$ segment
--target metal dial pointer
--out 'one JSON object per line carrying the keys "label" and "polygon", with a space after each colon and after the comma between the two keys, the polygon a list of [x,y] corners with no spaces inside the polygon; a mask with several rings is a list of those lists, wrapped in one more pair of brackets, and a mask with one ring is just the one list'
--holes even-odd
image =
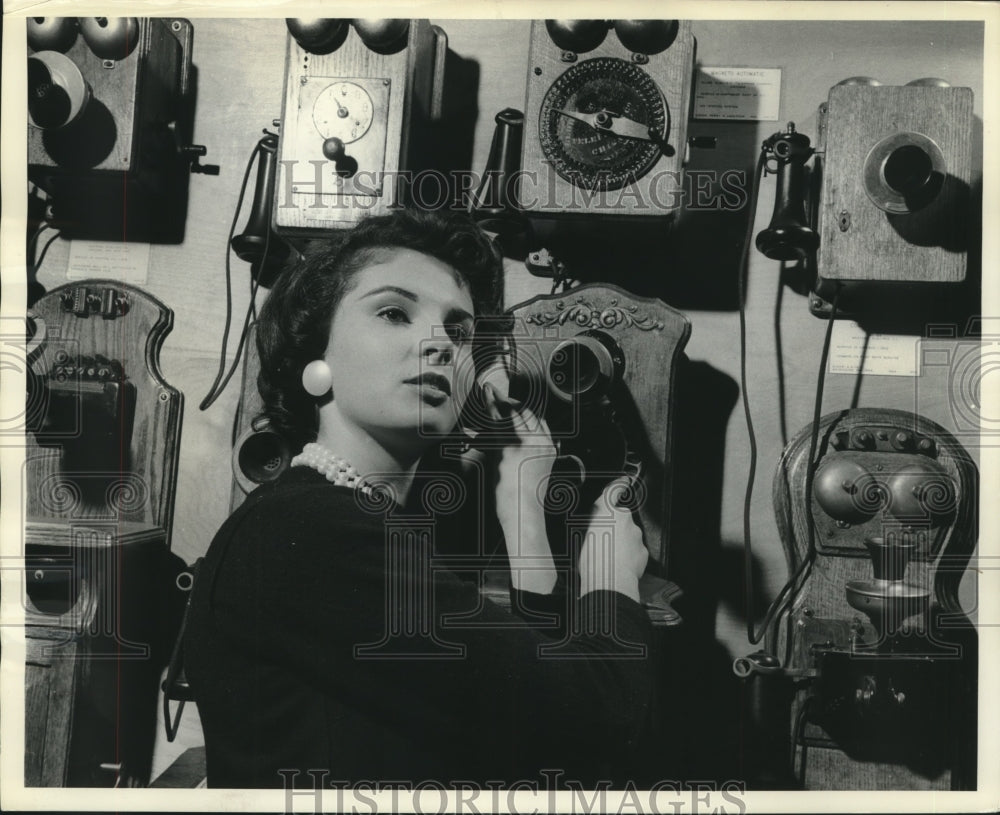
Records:
{"label": "metal dial pointer", "polygon": [[649,141],[657,141],[646,125],[614,114],[606,110],[591,114],[563,110],[552,108],[555,112],[582,122],[599,132],[605,132],[613,135]]}

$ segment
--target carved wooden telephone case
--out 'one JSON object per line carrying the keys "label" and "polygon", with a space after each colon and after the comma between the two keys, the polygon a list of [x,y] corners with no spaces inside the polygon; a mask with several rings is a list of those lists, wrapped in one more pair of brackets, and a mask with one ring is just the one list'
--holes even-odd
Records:
{"label": "carved wooden telephone case", "polygon": [[173,323],[172,311],[139,289],[111,280],[86,280],[59,287],[40,299],[29,314],[26,458],[24,476],[27,521],[24,529],[26,662],[25,786],[143,786],[149,779],[155,729],[157,684],[171,634],[166,623],[168,556],[178,460],[182,394],[163,380],[159,368],[159,350]]}
{"label": "carved wooden telephone case", "polygon": [[691,326],[683,315],[657,299],[636,297],[621,288],[603,284],[583,285],[565,293],[537,297],[509,309],[513,321],[510,335],[515,357],[512,367],[511,395],[524,401],[536,415],[545,417],[559,453],[548,497],[561,516],[572,521],[575,511],[586,513],[605,485],[621,475],[629,476],[632,486],[623,500],[633,508],[651,558],[648,572],[641,585],[642,599],[655,623],[672,626],[681,620],[669,603],[680,591],[667,578],[672,467],[671,446],[674,378]]}

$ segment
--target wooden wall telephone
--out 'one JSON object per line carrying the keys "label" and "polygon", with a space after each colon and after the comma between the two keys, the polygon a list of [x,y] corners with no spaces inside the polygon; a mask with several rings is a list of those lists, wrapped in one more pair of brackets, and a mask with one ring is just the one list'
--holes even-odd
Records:
{"label": "wooden wall telephone", "polygon": [[[815,149],[806,135],[795,131],[794,123],[765,141],[764,150],[777,176],[778,188],[771,224],[757,235],[756,247],[771,259],[789,261],[799,259],[816,268],[809,308],[816,316],[829,316],[835,298],[840,313],[883,311],[883,299],[932,297],[942,284],[960,283],[966,279],[970,242],[968,224],[973,202],[973,95],[970,88],[954,87],[940,79],[920,79],[903,86],[885,86],[870,78],[856,76],[831,87],[827,101],[819,107]],[[815,163],[807,185],[804,164],[815,155]]]}
{"label": "wooden wall telephone", "polygon": [[148,783],[155,728],[157,685],[170,635],[164,624],[169,563],[168,556],[178,460],[182,394],[164,381],[159,371],[158,352],[172,325],[172,312],[153,297],[133,287],[109,280],[86,280],[59,287],[37,301],[29,315],[28,429],[25,471],[27,514],[24,543],[26,567],[25,606],[27,637],[25,786],[130,786]]}
{"label": "wooden wall telephone", "polygon": [[641,589],[652,620],[669,626],[681,620],[669,604],[678,588],[667,581],[672,470],[673,387],[679,361],[690,332],[690,324],[682,314],[656,299],[636,297],[615,286],[596,284],[581,286],[562,294],[537,297],[509,309],[514,322],[511,334],[515,353],[512,387],[537,415],[545,417],[562,456],[554,471],[553,488],[572,487],[564,496],[576,506],[561,506],[562,513],[588,509],[605,484],[622,474],[632,475],[634,485],[631,499],[652,559]]}
{"label": "wooden wall telephone", "polygon": [[695,44],[688,20],[537,20],[532,22],[528,68],[521,168],[535,183],[522,204],[533,217],[578,218],[582,216],[662,218],[681,206],[681,170],[686,154]]}
{"label": "wooden wall telephone", "polygon": [[31,17],[27,18],[29,102],[28,155],[29,179],[51,196],[53,221],[64,236],[103,240],[128,240],[161,243],[180,243],[184,238],[189,172],[219,172],[197,162],[206,149],[192,144],[194,93],[192,58],[193,28],[189,20],[127,17]]}
{"label": "wooden wall telephone", "polygon": [[[785,448],[774,479],[774,506],[793,586],[765,640],[765,651],[736,662],[737,673],[760,685],[759,726],[770,736],[769,754],[793,756],[794,773],[784,775],[788,783],[813,788],[865,787],[875,789],[975,789],[977,647],[975,633],[959,601],[959,586],[977,539],[978,477],[970,456],[951,434],[926,418],[900,410],[848,409],[823,417],[818,428],[807,427]],[[814,431],[817,439],[815,464],[808,460]]]}
{"label": "wooden wall telephone", "polygon": [[383,214],[397,202],[400,171],[420,169],[417,145],[422,127],[440,117],[447,39],[443,31],[424,20],[392,20],[290,19],[273,216],[276,231],[287,234],[306,234],[316,230],[348,227],[367,214]]}

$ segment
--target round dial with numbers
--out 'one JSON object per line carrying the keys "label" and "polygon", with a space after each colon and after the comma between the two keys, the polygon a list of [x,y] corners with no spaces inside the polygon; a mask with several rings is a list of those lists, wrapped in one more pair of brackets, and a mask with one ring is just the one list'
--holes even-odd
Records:
{"label": "round dial with numbers", "polygon": [[323,139],[337,138],[346,144],[356,141],[365,135],[372,123],[374,115],[372,99],[364,88],[353,82],[342,81],[333,83],[322,90],[317,97],[313,109],[313,119],[316,127]]}
{"label": "round dial with numbers", "polygon": [[663,154],[669,127],[669,111],[662,94],[653,79],[637,65],[618,58],[602,57],[583,61],[569,68],[552,83],[543,99],[539,116],[539,133],[542,151],[560,177],[580,187],[592,190],[612,190],[621,188],[648,173]]}

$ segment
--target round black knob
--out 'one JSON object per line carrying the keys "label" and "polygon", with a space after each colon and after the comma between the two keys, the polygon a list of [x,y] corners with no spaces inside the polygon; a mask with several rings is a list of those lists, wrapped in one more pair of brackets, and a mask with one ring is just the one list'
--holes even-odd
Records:
{"label": "round black knob", "polygon": [[322,151],[324,156],[328,159],[336,162],[342,160],[346,154],[344,141],[336,137],[330,137],[323,142]]}

